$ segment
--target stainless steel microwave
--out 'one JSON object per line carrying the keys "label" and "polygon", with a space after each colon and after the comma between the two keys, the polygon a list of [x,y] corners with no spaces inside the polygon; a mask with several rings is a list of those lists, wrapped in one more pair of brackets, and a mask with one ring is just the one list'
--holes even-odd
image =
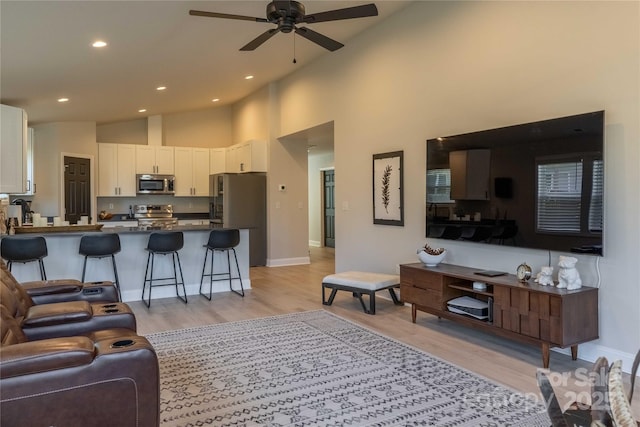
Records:
{"label": "stainless steel microwave", "polygon": [[141,174],[136,174],[136,194],[143,194],[171,195],[175,194],[175,176],[171,175]]}

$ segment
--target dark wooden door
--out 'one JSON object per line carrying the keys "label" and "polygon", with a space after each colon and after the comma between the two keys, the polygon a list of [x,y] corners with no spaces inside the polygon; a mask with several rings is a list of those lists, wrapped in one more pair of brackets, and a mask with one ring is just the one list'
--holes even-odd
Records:
{"label": "dark wooden door", "polygon": [[72,224],[76,224],[81,216],[85,215],[91,218],[90,187],[90,159],[79,158],[64,156],[64,163],[65,213],[64,219]]}
{"label": "dark wooden door", "polygon": [[335,247],[335,206],[334,193],[335,183],[333,170],[323,171],[324,183],[324,245],[327,247]]}

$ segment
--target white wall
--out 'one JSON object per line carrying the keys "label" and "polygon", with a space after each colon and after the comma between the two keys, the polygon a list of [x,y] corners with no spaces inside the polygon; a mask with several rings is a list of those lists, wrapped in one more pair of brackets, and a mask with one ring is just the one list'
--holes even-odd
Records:
{"label": "white wall", "polygon": [[[282,134],[291,134],[334,119],[335,123],[336,213],[336,270],[358,269],[393,273],[398,263],[416,262],[415,249],[425,243],[425,139],[604,109],[605,113],[606,161],[605,257],[600,260],[600,340],[581,346],[580,357],[592,360],[600,355],[624,360],[625,367],[631,364],[630,356],[640,347],[640,284],[636,278],[640,247],[640,192],[638,188],[640,166],[639,9],[639,2],[416,2],[356,39],[349,40],[346,47],[323,58],[278,83]],[[371,180],[371,154],[404,149],[405,227],[372,225]],[[524,260],[537,269],[546,263],[546,251],[505,249],[470,243],[441,241],[450,251],[449,263],[511,271]],[[579,269],[585,283],[597,285],[596,257],[580,257]]]}
{"label": "white wall", "polygon": [[[62,153],[71,156],[93,158],[94,189],[97,177],[96,168],[97,159],[96,126],[95,122],[61,122],[34,126],[34,180],[36,187],[36,192],[32,199],[32,210],[47,216],[63,216],[64,205],[61,201],[61,192],[63,188],[63,181],[62,168],[63,162]],[[92,204],[93,214],[95,219],[95,203]]]}
{"label": "white wall", "polygon": [[162,116],[163,145],[169,146],[215,148],[228,146],[233,144],[232,139],[232,128],[231,124],[232,108],[227,106],[197,111],[181,113],[167,114]]}

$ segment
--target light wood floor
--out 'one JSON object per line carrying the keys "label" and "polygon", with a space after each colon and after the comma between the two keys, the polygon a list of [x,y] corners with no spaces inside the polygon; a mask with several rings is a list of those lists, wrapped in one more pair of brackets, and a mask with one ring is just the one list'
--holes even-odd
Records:
{"label": "light wood floor", "polygon": [[[187,305],[175,298],[154,300],[150,309],[140,302],[128,302],[137,316],[139,334],[143,335],[156,332],[217,323],[264,317],[296,312],[324,309],[378,332],[423,350],[431,354],[524,393],[538,393],[538,387],[535,379],[536,371],[541,365],[541,355],[538,347],[517,343],[473,330],[419,311],[416,324],[412,324],[410,307],[395,306],[381,291],[376,299],[376,315],[367,315],[362,311],[359,301],[347,292],[338,292],[332,306],[322,306],[321,283],[323,276],[334,273],[334,251],[329,248],[310,248],[311,265],[280,267],[254,267],[250,270],[252,289],[247,291],[244,298],[230,292],[215,294],[211,302],[200,296],[191,296]],[[571,378],[566,387],[559,387],[556,393],[562,404],[567,404],[580,392],[587,392],[589,388],[575,383],[575,370],[579,368],[591,369],[591,364],[580,360],[574,361],[568,356],[551,351],[550,365],[551,371],[567,373]],[[640,415],[640,384],[636,384],[634,412]]]}

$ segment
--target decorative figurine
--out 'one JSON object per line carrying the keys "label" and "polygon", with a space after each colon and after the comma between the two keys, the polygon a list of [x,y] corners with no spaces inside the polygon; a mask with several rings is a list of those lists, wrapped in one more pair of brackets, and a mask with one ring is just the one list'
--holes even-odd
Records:
{"label": "decorative figurine", "polygon": [[558,288],[565,288],[569,290],[579,289],[582,285],[582,282],[579,273],[575,267],[578,260],[573,257],[559,256],[559,261],[558,265],[559,269],[558,276]]}
{"label": "decorative figurine", "polygon": [[537,273],[536,277],[534,281],[540,285],[545,286],[554,286],[554,282],[552,277],[553,273],[553,267],[549,266],[541,267],[541,272]]}

